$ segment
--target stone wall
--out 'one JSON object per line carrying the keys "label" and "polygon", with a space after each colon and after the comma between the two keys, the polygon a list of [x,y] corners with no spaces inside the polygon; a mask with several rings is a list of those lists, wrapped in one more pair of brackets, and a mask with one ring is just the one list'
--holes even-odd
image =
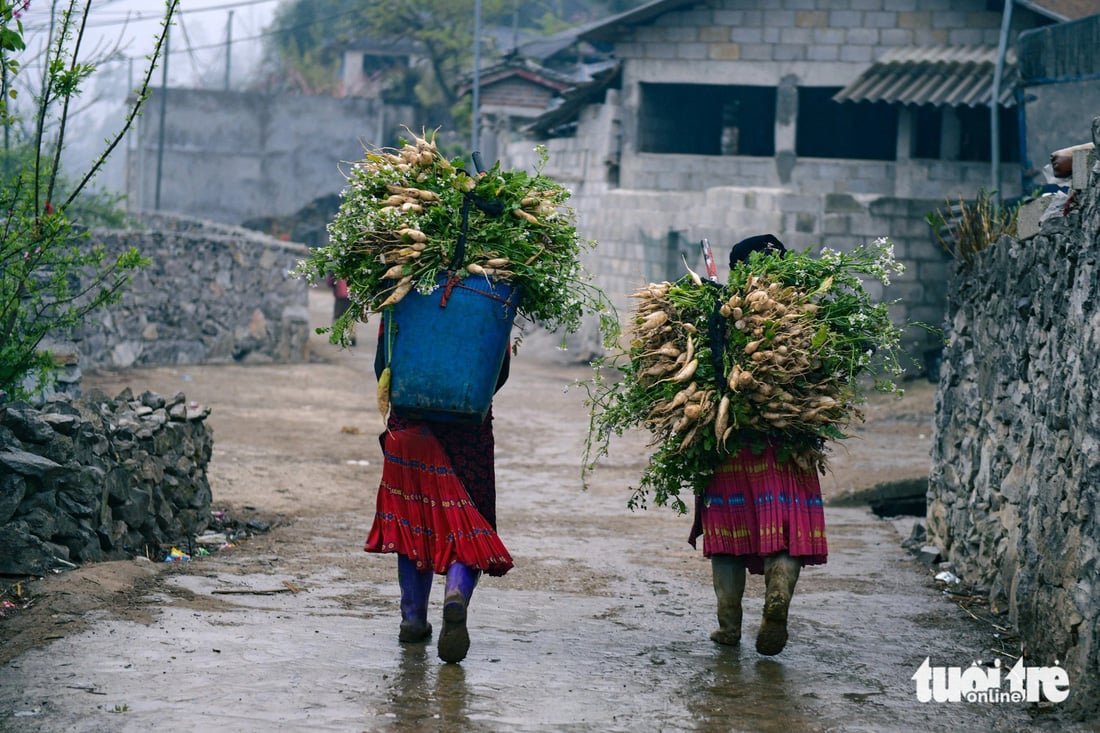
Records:
{"label": "stone wall", "polygon": [[288,274],[308,250],[304,245],[280,241],[246,229],[170,215],[147,215],[140,220],[144,228],[93,232],[92,239],[115,251],[134,246],[153,263],[138,272],[126,290],[120,303],[92,315],[74,339],[81,368],[151,366],[238,362],[299,362],[308,358],[309,317],[307,283]]}
{"label": "stone wall", "polygon": [[[945,350],[937,401],[927,515],[929,535],[961,578],[987,589],[993,609],[1006,611],[1018,629],[1030,664],[1061,664],[1070,672],[1072,705],[1095,712],[1100,688],[1100,456],[1100,180],[1100,168],[1090,161],[1086,184],[1026,241],[1003,237],[974,258],[972,265],[959,264],[948,302],[949,347]],[[1092,123],[1093,139],[1100,145],[1100,117]]]}
{"label": "stone wall", "polygon": [[187,402],[183,393],[169,399],[148,391],[136,397],[127,390],[113,400],[97,391],[80,400],[56,399],[38,407],[17,401],[0,405],[0,575],[41,575],[50,570],[82,563],[144,555],[160,559],[166,546],[183,543],[202,531],[210,521],[211,492],[206,474],[212,451],[212,434],[204,422],[209,410]]}

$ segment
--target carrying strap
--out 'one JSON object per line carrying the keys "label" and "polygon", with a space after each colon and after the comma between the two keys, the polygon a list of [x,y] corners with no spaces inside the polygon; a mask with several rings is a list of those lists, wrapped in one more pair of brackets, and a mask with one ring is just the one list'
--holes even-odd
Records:
{"label": "carrying strap", "polygon": [[[726,388],[726,378],[723,361],[726,342],[726,331],[729,321],[720,313],[722,301],[719,297],[708,317],[707,326],[707,332],[711,350],[711,360],[715,377],[715,383],[721,395]],[[705,284],[715,288],[719,292],[721,292],[721,285],[708,279]]]}
{"label": "carrying strap", "polygon": [[469,215],[471,204],[475,206],[489,216],[496,217],[502,215],[505,209],[504,203],[498,200],[492,200],[486,199],[472,192],[465,192],[461,212],[461,225],[459,238],[450,265],[450,270],[455,270],[461,267],[465,257],[465,252],[469,223]]}
{"label": "carrying strap", "polygon": [[[459,238],[450,265],[452,271],[460,268],[465,258],[465,252],[469,223],[469,216],[471,204],[489,216],[496,217],[504,213],[505,205],[502,201],[483,198],[472,191],[468,191],[463,193],[463,202],[461,212],[461,225]],[[484,173],[480,152],[475,151],[472,156],[476,173],[473,177],[475,181]],[[466,170],[459,168],[459,172],[469,174]]]}

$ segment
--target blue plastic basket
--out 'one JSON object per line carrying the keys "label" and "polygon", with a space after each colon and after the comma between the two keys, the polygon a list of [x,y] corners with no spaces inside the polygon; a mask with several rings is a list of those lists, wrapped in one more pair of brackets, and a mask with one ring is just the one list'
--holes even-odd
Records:
{"label": "blue plastic basket", "polygon": [[383,348],[389,350],[387,363],[391,369],[390,403],[397,414],[411,419],[479,423],[484,420],[490,406],[506,351],[520,295],[515,285],[481,276],[459,277],[445,274],[440,276],[437,289],[427,295],[412,291],[383,314],[384,331]]}

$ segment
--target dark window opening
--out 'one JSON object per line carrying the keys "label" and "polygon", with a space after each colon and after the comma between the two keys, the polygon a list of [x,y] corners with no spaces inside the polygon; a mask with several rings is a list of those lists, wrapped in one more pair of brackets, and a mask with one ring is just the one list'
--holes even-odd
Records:
{"label": "dark window opening", "polygon": [[[990,111],[988,107],[959,107],[957,111],[959,122],[959,161],[991,162],[992,135],[990,121]],[[1000,161],[1018,162],[1020,157],[1019,128],[1016,110],[1001,108],[999,117]]]}
{"label": "dark window opening", "polygon": [[913,109],[912,116],[912,138],[910,152],[912,159],[939,159],[941,155],[941,142],[943,126],[942,112],[939,107],[928,105],[922,105]]}
{"label": "dark window opening", "polygon": [[840,103],[832,101],[832,97],[840,91],[840,87],[799,87],[798,92],[798,111],[796,137],[796,155],[806,157],[835,158],[896,161],[898,110],[894,105],[875,103]]}
{"label": "dark window opening", "polygon": [[402,59],[390,56],[384,56],[369,54],[363,54],[361,62],[361,70],[364,76],[373,76],[405,65]]}
{"label": "dark window opening", "polygon": [[775,149],[774,143],[776,90],[770,87],[732,86],[689,84],[641,84],[642,100],[639,124],[639,151],[645,153],[667,153],[671,154],[773,156]]}

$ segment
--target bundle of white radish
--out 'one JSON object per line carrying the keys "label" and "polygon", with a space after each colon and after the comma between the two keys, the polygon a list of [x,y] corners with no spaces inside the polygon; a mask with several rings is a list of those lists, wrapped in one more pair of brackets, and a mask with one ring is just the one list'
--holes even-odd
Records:
{"label": "bundle of white radish", "polygon": [[[647,430],[656,449],[639,486],[635,488],[629,506],[644,506],[647,493],[652,490],[656,503],[686,511],[679,490],[704,491],[717,464],[729,454],[770,439],[780,446],[782,458],[819,471],[826,469],[825,441],[844,438],[849,422],[862,420],[864,377],[899,373],[896,357],[900,332],[890,321],[884,304],[872,303],[859,277],[899,269],[885,253],[890,245],[882,240],[843,255],[826,250],[819,258],[793,252],[782,258],[751,258],[748,266],[736,268],[725,285],[703,282],[694,272],[676,282],[651,283],[631,295],[637,302],[627,327],[629,347],[596,365],[621,371],[621,380],[598,379],[589,399],[591,421],[585,471],[593,470],[597,458],[606,453],[610,436],[638,426]],[[892,381],[878,379],[875,389],[897,390]]]}
{"label": "bundle of white radish", "polygon": [[[395,149],[369,148],[363,159],[351,164],[339,211],[328,227],[329,244],[312,249],[308,258],[300,262],[294,273],[315,284],[328,276],[347,281],[353,307],[330,328],[322,328],[334,343],[349,344],[355,322],[397,304],[414,290],[426,294],[439,286],[441,278],[483,277],[511,282],[521,291],[518,314],[549,328],[577,331],[585,314],[614,312],[604,294],[592,286],[580,265],[580,251],[595,244],[581,240],[575,230],[573,211],[565,204],[571,193],[540,172],[548,157],[540,148],[540,170],[530,175],[522,171],[504,171],[497,163],[487,171],[467,170],[460,160],[447,160],[437,148],[434,134],[423,133]],[[618,334],[615,318],[600,318],[604,339],[610,341]]]}

